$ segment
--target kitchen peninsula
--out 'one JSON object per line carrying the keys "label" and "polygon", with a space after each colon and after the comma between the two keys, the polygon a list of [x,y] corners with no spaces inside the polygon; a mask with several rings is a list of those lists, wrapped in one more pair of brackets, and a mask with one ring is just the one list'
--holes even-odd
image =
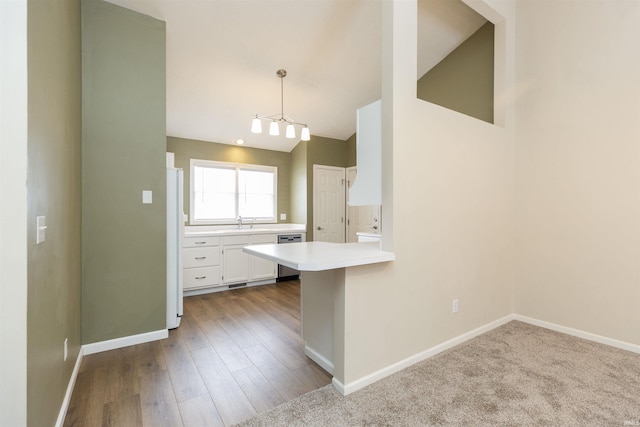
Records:
{"label": "kitchen peninsula", "polygon": [[363,273],[364,266],[395,261],[395,255],[391,252],[381,250],[378,242],[353,243],[304,242],[285,245],[254,245],[244,247],[245,252],[301,271],[301,334],[305,344],[305,354],[333,375],[333,384],[343,394],[348,394],[346,379],[351,378],[349,367],[345,362],[345,353],[346,347],[345,338],[350,332],[350,319],[354,309],[348,304],[346,276],[350,271],[358,269],[359,274]]}

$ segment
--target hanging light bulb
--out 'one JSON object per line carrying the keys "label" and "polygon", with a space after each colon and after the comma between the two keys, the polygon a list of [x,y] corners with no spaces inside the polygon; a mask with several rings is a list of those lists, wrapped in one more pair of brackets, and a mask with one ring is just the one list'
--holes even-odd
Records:
{"label": "hanging light bulb", "polygon": [[295,138],[295,129],[293,124],[288,124],[286,128],[286,138]]}
{"label": "hanging light bulb", "polygon": [[276,72],[276,75],[280,78],[281,86],[281,109],[279,114],[268,116],[260,115],[256,114],[252,122],[251,128],[251,132],[256,133],[261,133],[262,131],[261,120],[270,121],[269,131],[269,135],[276,136],[280,136],[279,127],[279,122],[284,122],[286,126],[285,133],[285,137],[292,139],[296,137],[295,130],[296,125],[302,127],[301,140],[306,141],[310,141],[310,133],[306,124],[296,122],[284,114],[284,78],[287,74],[286,70],[281,69]]}
{"label": "hanging light bulb", "polygon": [[310,139],[310,132],[308,127],[306,126],[302,129],[301,134],[301,140],[304,141],[309,141]]}
{"label": "hanging light bulb", "polygon": [[262,130],[261,121],[257,116],[253,119],[251,129],[252,134],[253,133],[258,133],[256,134],[262,133]]}
{"label": "hanging light bulb", "polygon": [[269,135],[276,136],[280,135],[279,134],[279,127],[277,121],[273,120],[270,124],[269,131]]}

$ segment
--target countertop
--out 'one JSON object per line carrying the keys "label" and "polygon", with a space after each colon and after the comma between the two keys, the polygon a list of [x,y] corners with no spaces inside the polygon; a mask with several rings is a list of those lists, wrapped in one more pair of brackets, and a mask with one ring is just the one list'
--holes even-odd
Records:
{"label": "countertop", "polygon": [[396,259],[394,253],[380,250],[376,242],[368,243],[340,243],[318,242],[303,242],[279,245],[274,244],[244,246],[244,251],[252,255],[258,256],[301,271],[319,271],[392,261]]}
{"label": "countertop", "polygon": [[249,223],[243,225],[242,229],[237,228],[237,226],[185,226],[184,237],[224,236],[229,235],[258,234],[275,234],[306,233],[306,226],[303,224],[292,224],[288,223],[276,224],[256,224],[252,227]]}

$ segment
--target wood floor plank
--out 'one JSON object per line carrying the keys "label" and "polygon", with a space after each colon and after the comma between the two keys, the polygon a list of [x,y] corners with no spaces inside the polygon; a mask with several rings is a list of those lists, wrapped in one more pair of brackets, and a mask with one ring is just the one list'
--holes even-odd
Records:
{"label": "wood floor plank", "polygon": [[[96,368],[86,368],[78,374],[75,384],[74,390],[63,426],[97,426],[102,424],[105,397],[107,380],[107,367],[103,364],[98,364]],[[83,362],[88,361],[87,365],[91,366],[95,361],[104,360],[104,355],[92,358],[90,354]]]}
{"label": "wood floor plank", "polygon": [[261,346],[256,347],[244,350],[247,355],[258,368],[263,375],[286,401],[291,400],[311,390],[306,382],[302,381],[287,368],[272,354],[265,348]]}
{"label": "wood floor plank", "polygon": [[257,367],[253,366],[234,372],[232,375],[243,391],[252,405],[258,413],[271,409],[280,404],[285,402],[284,398],[275,390],[271,384],[262,374]]}
{"label": "wood floor plank", "polygon": [[236,424],[256,414],[257,413],[238,384],[236,382],[219,355],[212,348],[204,348],[194,352],[194,358],[211,397],[219,413],[226,425],[231,425]]}
{"label": "wood floor plank", "polygon": [[155,375],[146,376],[140,379],[140,395],[143,425],[150,427],[178,427],[183,426],[176,399],[168,372],[165,371]]}
{"label": "wood floor plank", "polygon": [[105,401],[110,402],[128,398],[133,396],[139,394],[139,380],[136,368],[136,350],[134,346],[130,346],[124,348],[116,349],[109,364],[107,380],[106,394]]}
{"label": "wood floor plank", "polygon": [[209,394],[204,394],[179,403],[179,407],[183,422],[185,427],[219,427],[225,425],[223,421],[218,413]]}
{"label": "wood floor plank", "polygon": [[162,348],[177,401],[180,402],[200,395],[206,393],[206,389],[199,372],[194,363],[191,354],[183,341],[177,331],[172,330],[168,339],[162,340]]}
{"label": "wood floor plank", "polygon": [[227,333],[222,325],[220,320],[210,320],[203,323],[204,333],[211,346],[224,362],[230,371],[243,369],[251,365],[251,363],[240,348],[231,337]]}
{"label": "wood floor plank", "polygon": [[257,340],[246,328],[245,320],[242,324],[233,318],[228,318],[230,319],[221,320],[220,323],[227,333],[233,340],[240,349],[244,348],[251,347],[257,344]]}
{"label": "wood floor plank", "polygon": [[141,344],[135,346],[135,353],[136,371],[138,376],[142,377],[159,374],[163,372],[167,369],[161,346],[161,341],[154,341]]}
{"label": "wood floor plank", "polygon": [[210,345],[199,326],[196,320],[193,319],[189,310],[184,312],[188,315],[183,316],[180,326],[177,330],[177,332],[183,339],[190,351],[209,346]]}
{"label": "wood floor plank", "polygon": [[106,403],[104,406],[102,422],[102,427],[118,427],[143,426],[141,402],[139,393],[131,396]]}

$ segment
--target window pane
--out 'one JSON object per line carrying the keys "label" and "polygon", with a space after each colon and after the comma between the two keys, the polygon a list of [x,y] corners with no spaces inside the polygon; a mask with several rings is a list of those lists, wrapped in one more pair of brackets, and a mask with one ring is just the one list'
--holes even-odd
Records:
{"label": "window pane", "polygon": [[244,194],[239,201],[239,207],[240,215],[244,217],[257,218],[269,218],[273,217],[274,208],[273,203],[273,197],[266,195],[250,195]]}
{"label": "window pane", "polygon": [[277,168],[269,166],[245,165],[222,162],[191,159],[192,184],[191,193],[192,221],[199,224],[234,224],[238,216],[254,219],[265,222],[276,222]]}
{"label": "window pane", "polygon": [[238,178],[239,188],[239,198],[238,202],[240,215],[253,218],[273,218],[274,214],[274,174],[271,172],[240,169]]}
{"label": "window pane", "polygon": [[237,217],[235,204],[235,169],[194,166],[194,186],[195,208],[194,218],[198,220],[205,220],[234,219]]}

